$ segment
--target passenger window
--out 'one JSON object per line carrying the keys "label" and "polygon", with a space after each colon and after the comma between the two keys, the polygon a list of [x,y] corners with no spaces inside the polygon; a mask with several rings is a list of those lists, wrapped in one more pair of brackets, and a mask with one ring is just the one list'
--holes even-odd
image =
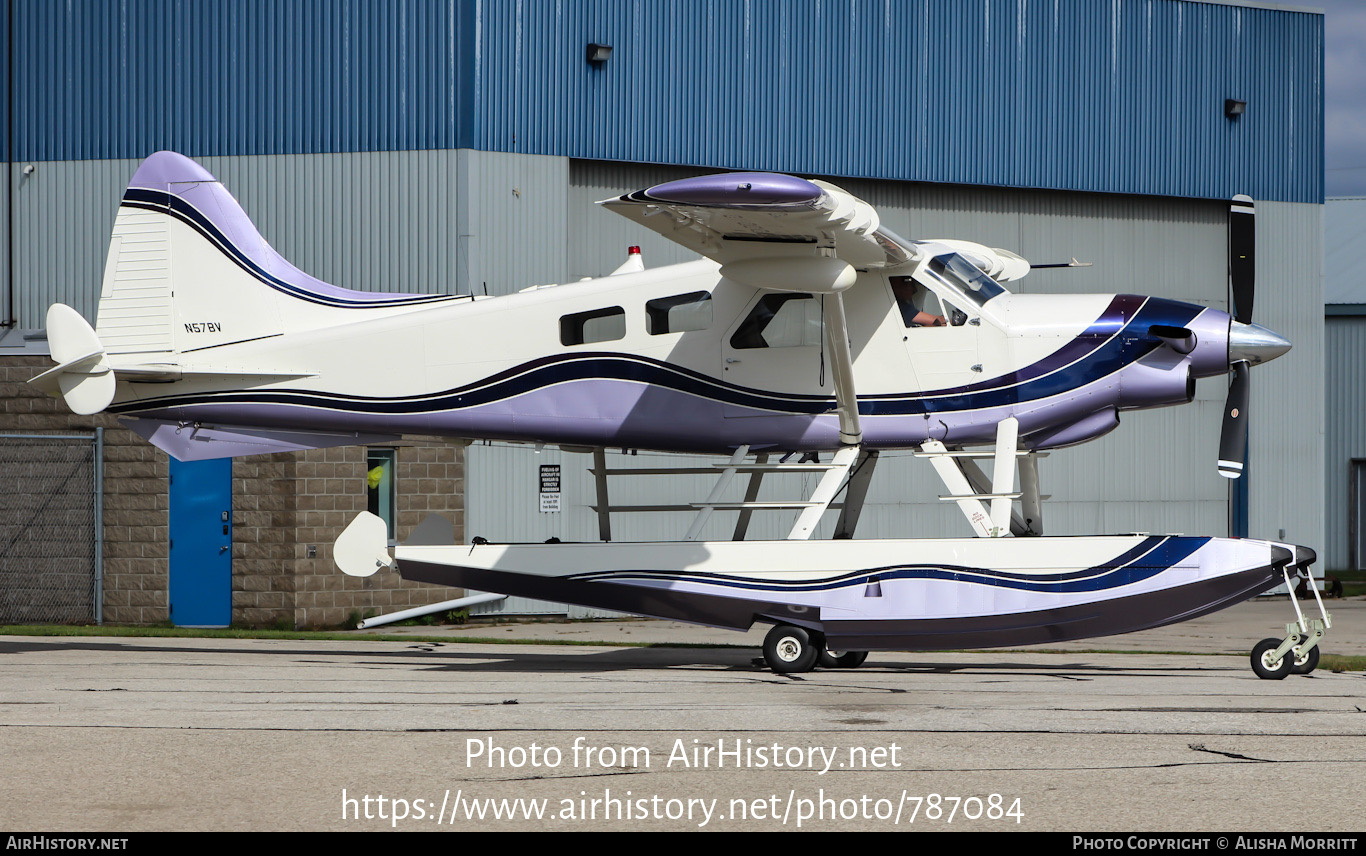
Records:
{"label": "passenger window", "polygon": [[570,346],[622,339],[625,335],[625,312],[620,306],[562,316],[560,320],[560,337],[563,345]]}
{"label": "passenger window", "polygon": [[737,349],[815,346],[821,344],[822,324],[820,303],[811,294],[797,293],[782,293],[763,296],[732,337],[731,346]]}
{"label": "passenger window", "polygon": [[713,318],[710,292],[701,291],[651,300],[646,302],[647,332],[652,335],[704,330],[710,328]]}

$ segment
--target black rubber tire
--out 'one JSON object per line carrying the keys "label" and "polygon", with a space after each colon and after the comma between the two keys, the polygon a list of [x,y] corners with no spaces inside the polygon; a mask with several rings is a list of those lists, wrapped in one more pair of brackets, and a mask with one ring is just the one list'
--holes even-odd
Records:
{"label": "black rubber tire", "polygon": [[842,651],[832,652],[823,646],[818,658],[818,665],[823,668],[855,668],[861,665],[867,659],[868,651]]}
{"label": "black rubber tire", "polygon": [[1289,675],[1294,667],[1294,658],[1293,653],[1289,653],[1274,663],[1268,663],[1266,657],[1281,645],[1282,640],[1275,638],[1267,638],[1258,643],[1251,651],[1251,663],[1253,670],[1259,678],[1270,680],[1280,680]]}
{"label": "black rubber tire", "polygon": [[810,633],[802,628],[790,625],[776,625],[766,636],[763,647],[764,659],[770,669],[779,674],[789,674],[809,671],[815,666],[818,656],[818,645],[813,644]]}
{"label": "black rubber tire", "polygon": [[1294,661],[1292,668],[1292,674],[1305,675],[1312,673],[1318,667],[1320,656],[1320,650],[1317,645],[1312,648],[1302,657],[1293,657]]}

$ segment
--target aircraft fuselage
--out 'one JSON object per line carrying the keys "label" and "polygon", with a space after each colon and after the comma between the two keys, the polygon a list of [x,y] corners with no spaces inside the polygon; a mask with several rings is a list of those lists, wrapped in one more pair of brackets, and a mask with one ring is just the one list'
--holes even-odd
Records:
{"label": "aircraft fuselage", "polygon": [[[180,366],[294,366],[310,377],[226,381],[189,372],[175,384],[121,383],[112,411],[172,422],[394,434],[422,434],[719,453],[747,443],[752,449],[809,450],[836,448],[840,444],[822,296],[760,290],[722,277],[716,264],[706,260],[488,298],[454,298],[418,307],[333,309],[324,325],[233,343],[232,319],[198,321],[205,346],[181,351]],[[1166,299],[1128,295],[998,295],[979,305],[927,271],[923,261],[898,270],[865,272],[843,296],[867,448],[909,447],[933,439],[956,445],[991,443],[999,420],[1015,416],[1026,447],[1047,448],[1082,442],[1114,428],[1120,411],[1188,402],[1195,378],[1228,372],[1228,314]],[[909,326],[890,281],[911,274],[945,326]],[[1198,340],[1191,353],[1179,354],[1150,332],[1154,325],[1192,330]]]}

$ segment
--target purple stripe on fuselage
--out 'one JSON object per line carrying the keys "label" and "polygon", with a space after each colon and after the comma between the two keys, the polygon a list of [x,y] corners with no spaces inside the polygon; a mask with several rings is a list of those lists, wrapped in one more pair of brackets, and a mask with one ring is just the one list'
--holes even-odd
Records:
{"label": "purple stripe on fuselage", "polygon": [[[810,450],[840,447],[837,415],[800,415],[729,406],[724,417],[718,401],[664,387],[596,378],[539,389],[499,401],[465,408],[413,413],[352,412],[338,406],[220,402],[140,409],[124,404],[125,412],[156,419],[303,430],[423,434],[711,453],[724,452],[744,443],[755,449]],[[997,424],[1009,415],[1019,418],[1021,436],[1076,422],[1097,411],[1118,406],[1124,370],[1094,383],[1042,400],[954,412],[863,417],[864,445],[868,448],[906,448],[934,438],[950,445],[993,443]]]}

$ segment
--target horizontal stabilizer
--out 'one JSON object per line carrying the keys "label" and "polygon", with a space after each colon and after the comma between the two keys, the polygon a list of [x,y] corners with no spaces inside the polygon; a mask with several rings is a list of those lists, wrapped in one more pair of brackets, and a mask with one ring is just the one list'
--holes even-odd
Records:
{"label": "horizontal stabilizer", "polygon": [[383,519],[369,512],[361,512],[344,530],[334,543],[333,554],[335,563],[346,575],[358,577],[369,577],[383,567],[393,567],[393,562],[388,553],[388,527]]}
{"label": "horizontal stabilizer", "polygon": [[32,379],[30,383],[51,396],[63,398],[74,413],[85,416],[99,413],[109,406],[115,394],[115,377],[99,338],[88,322],[75,310],[63,304],[54,304],[47,310],[46,323],[51,356],[58,365]]}
{"label": "horizontal stabilizer", "polygon": [[304,432],[238,427],[227,428],[183,425],[173,422],[137,418],[123,420],[127,427],[180,461],[194,461],[330,447],[395,442],[399,437],[392,435],[349,433]]}

